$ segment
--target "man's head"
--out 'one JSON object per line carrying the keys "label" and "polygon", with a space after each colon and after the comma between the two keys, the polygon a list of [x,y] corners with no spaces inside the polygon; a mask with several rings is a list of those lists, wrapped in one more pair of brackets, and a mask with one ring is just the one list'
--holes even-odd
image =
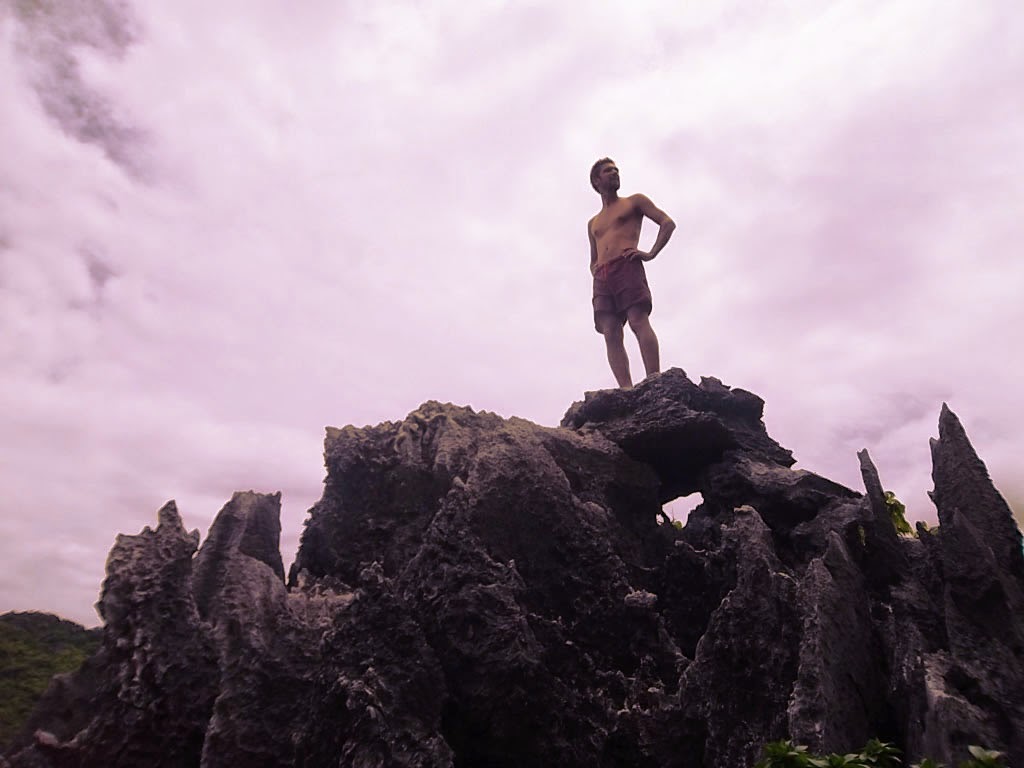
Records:
{"label": "man's head", "polygon": [[602,179],[606,178],[610,181],[614,179],[614,188],[618,189],[618,170],[614,162],[611,158],[605,157],[596,161],[592,167],[590,174],[590,178],[591,184],[595,190],[600,193],[602,184]]}

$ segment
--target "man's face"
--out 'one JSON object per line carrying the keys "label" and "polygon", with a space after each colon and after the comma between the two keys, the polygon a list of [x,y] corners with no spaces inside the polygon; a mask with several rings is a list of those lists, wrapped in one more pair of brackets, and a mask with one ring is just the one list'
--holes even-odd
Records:
{"label": "man's face", "polygon": [[615,164],[610,162],[602,165],[598,173],[597,183],[600,191],[617,191],[620,185],[619,170]]}

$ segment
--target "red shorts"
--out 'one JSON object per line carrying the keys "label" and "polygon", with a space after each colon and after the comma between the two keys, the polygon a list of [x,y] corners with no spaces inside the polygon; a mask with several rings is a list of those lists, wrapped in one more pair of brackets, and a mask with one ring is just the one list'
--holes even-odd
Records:
{"label": "red shorts", "polygon": [[601,332],[598,322],[598,314],[609,313],[617,316],[621,324],[625,324],[627,317],[627,310],[633,307],[643,308],[649,314],[652,309],[652,297],[649,289],[642,260],[618,259],[598,267],[593,279],[593,306],[596,331]]}

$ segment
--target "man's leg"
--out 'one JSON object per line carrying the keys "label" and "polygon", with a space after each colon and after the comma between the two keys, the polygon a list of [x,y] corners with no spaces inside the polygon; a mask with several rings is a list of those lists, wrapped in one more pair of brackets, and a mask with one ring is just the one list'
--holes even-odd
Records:
{"label": "man's leg", "polygon": [[608,360],[615,379],[621,388],[627,389],[632,387],[628,358],[624,345],[622,323],[615,314],[602,312],[598,317],[598,325],[605,340]]}
{"label": "man's leg", "polygon": [[633,306],[627,312],[627,319],[631,329],[637,338],[647,376],[660,371],[660,358],[658,340],[649,321],[649,310],[643,307]]}

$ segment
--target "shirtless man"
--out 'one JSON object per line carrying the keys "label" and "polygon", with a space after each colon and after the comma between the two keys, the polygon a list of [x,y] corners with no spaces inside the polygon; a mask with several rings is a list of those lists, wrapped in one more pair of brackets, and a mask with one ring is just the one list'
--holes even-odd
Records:
{"label": "shirtless man", "polygon": [[[612,159],[604,158],[595,163],[591,171],[591,184],[602,197],[602,210],[587,223],[591,254],[590,267],[593,277],[593,302],[595,329],[604,336],[609,364],[619,386],[624,389],[632,388],[628,357],[623,344],[623,326],[628,322],[638,341],[647,376],[660,371],[658,340],[648,320],[653,305],[642,262],[652,260],[664,248],[676,226],[673,220],[641,193],[622,198],[618,197],[619,171]],[[645,215],[659,225],[657,237],[650,251],[646,252],[637,249]]]}

